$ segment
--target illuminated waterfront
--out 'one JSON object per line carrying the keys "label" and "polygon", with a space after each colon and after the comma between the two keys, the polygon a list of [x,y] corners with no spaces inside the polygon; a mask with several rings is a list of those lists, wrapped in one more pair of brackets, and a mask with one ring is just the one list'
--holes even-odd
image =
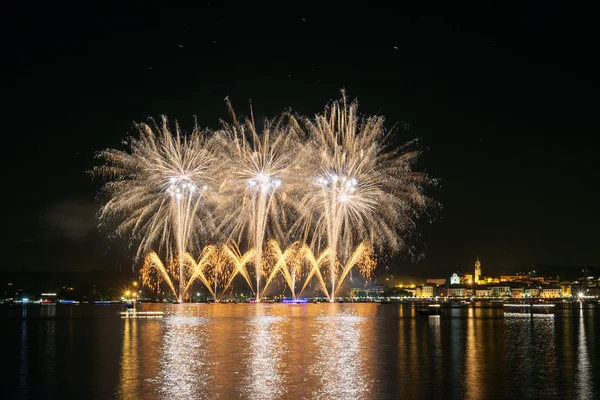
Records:
{"label": "illuminated waterfront", "polygon": [[62,397],[135,399],[170,398],[193,399],[278,398],[382,399],[411,398],[598,398],[600,378],[595,372],[600,364],[596,332],[600,327],[600,307],[589,304],[584,309],[577,303],[556,308],[553,314],[529,315],[505,311],[501,308],[459,308],[442,310],[440,316],[418,315],[414,306],[391,304],[264,304],[141,304],[144,311],[165,311],[164,317],[156,319],[123,319],[119,317],[121,306],[65,305],[5,305],[0,308],[0,315],[4,328],[3,360],[9,365],[3,378],[9,397]]}

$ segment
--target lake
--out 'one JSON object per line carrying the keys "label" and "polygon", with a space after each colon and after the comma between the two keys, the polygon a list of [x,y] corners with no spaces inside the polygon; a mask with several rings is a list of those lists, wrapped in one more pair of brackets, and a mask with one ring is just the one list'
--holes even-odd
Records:
{"label": "lake", "polygon": [[164,311],[164,318],[122,318],[120,305],[0,305],[3,373],[1,377],[3,398],[150,399],[451,399],[537,398],[592,399],[600,397],[599,349],[600,309],[597,305],[568,304],[548,314],[505,313],[502,308],[461,308],[441,310],[441,315],[419,315],[411,305],[365,303],[261,304],[141,304],[139,311]]}

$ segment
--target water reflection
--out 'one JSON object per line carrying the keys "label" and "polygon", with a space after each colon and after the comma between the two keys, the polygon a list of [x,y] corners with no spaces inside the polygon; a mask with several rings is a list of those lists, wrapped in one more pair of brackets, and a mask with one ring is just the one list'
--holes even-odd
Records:
{"label": "water reflection", "polygon": [[474,308],[470,307],[468,311],[466,344],[465,355],[465,399],[479,399],[484,397],[482,382],[479,374],[482,368],[481,362],[480,345],[476,336],[476,319],[474,315]]}
{"label": "water reflection", "polygon": [[20,342],[19,365],[19,389],[22,395],[28,392],[28,365],[29,361],[28,359],[27,326],[27,322],[24,318],[21,323]]}
{"label": "water reflection", "polygon": [[[206,392],[213,377],[208,358],[210,346],[207,331],[211,321],[207,318],[199,317],[192,317],[184,315],[174,315],[163,319],[161,358],[159,362],[159,380],[158,391],[162,399],[197,399],[212,398]],[[181,307],[182,313],[185,308]]]}
{"label": "water reflection", "polygon": [[282,332],[287,318],[279,316],[271,315],[270,309],[266,307],[255,307],[256,316],[250,318],[248,324],[248,333],[244,338],[248,347],[248,353],[247,371],[244,379],[242,389],[247,398],[266,399],[280,398],[286,394],[286,387],[283,377],[279,372],[281,358],[285,343],[282,338]]}
{"label": "water reflection", "polygon": [[[48,304],[50,305],[43,306],[40,311],[40,316],[48,318],[45,322],[44,331],[45,335],[44,342],[44,358],[45,360],[43,368],[43,375],[44,385],[50,388],[54,388],[56,380],[56,357],[57,353],[56,346],[56,321],[54,318],[56,315],[56,304]],[[44,392],[49,397],[53,397],[55,391],[51,389],[51,390]]]}
{"label": "water reflection", "polygon": [[594,398],[592,387],[591,373],[592,369],[590,365],[585,326],[584,310],[581,302],[580,304],[578,323],[578,328],[579,332],[578,336],[577,359],[575,371],[575,387],[578,400],[579,399],[590,399]]}
{"label": "water reflection", "polygon": [[365,369],[376,366],[372,364],[367,366],[363,364],[363,360],[368,360],[368,355],[361,353],[362,332],[368,319],[354,314],[351,309],[339,309],[339,315],[329,315],[316,317],[316,330],[312,336],[312,343],[317,349],[316,359],[314,364],[308,368],[314,382],[320,382],[321,386],[309,397],[316,398],[339,399],[364,399],[371,398],[369,394],[372,389],[372,382],[367,382]]}
{"label": "water reflection", "polygon": [[128,318],[124,320],[123,335],[123,341],[121,353],[120,372],[120,379],[118,391],[119,397],[123,399],[133,399],[138,398],[137,389],[137,385],[139,373],[138,360],[137,351],[138,353],[137,319],[133,318]]}
{"label": "water reflection", "polygon": [[[507,376],[506,381],[506,393],[511,396],[516,396],[520,395],[527,398],[545,397],[554,398],[558,396],[555,384],[557,377],[556,360],[555,321],[554,314],[505,313],[505,360],[506,368],[504,372]],[[528,382],[527,386],[522,384]]]}
{"label": "water reflection", "polygon": [[443,354],[442,344],[441,321],[440,315],[431,315],[428,320],[429,328],[431,355],[431,371],[430,378],[432,382],[433,397],[442,398],[446,392],[443,389],[443,383],[441,380],[443,376]]}
{"label": "water reflection", "polygon": [[2,320],[5,341],[0,358],[13,368],[7,369],[1,398],[52,398],[187,399],[398,399],[533,398],[598,399],[600,375],[596,373],[600,360],[596,338],[599,325],[599,309],[572,307],[556,310],[556,315],[506,313],[501,309],[445,309],[440,316],[415,315],[409,307],[364,304],[248,305],[155,305],[143,306],[168,313],[163,319],[120,319],[115,308],[52,306],[29,306],[25,319],[21,305],[0,309],[11,316]]}

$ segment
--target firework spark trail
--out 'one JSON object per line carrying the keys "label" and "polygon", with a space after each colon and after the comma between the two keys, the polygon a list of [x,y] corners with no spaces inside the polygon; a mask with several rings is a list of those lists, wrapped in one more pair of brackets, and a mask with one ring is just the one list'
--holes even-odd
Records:
{"label": "firework spark trail", "polygon": [[97,154],[105,163],[92,171],[108,180],[102,189],[109,200],[100,211],[100,222],[105,225],[116,223],[116,233],[122,236],[129,236],[130,243],[139,242],[135,258],[141,258],[156,246],[167,254],[167,258],[173,258],[175,251],[179,256],[179,301],[184,291],[184,255],[188,248],[199,245],[201,237],[213,229],[212,216],[206,205],[206,194],[214,180],[210,169],[215,159],[206,146],[205,134],[196,126],[190,136],[184,136],[176,123],[174,134],[170,131],[166,117],[162,117],[160,125],[153,121],[149,124],[137,124],[139,138],[130,138],[125,142],[127,150],[108,149]]}
{"label": "firework spark trail", "polygon": [[391,252],[410,250],[401,236],[410,234],[415,229],[415,221],[431,202],[424,194],[424,187],[434,182],[426,174],[412,170],[421,152],[413,149],[417,142],[413,141],[395,149],[387,149],[383,117],[375,116],[359,119],[357,112],[357,101],[348,104],[344,92],[342,101],[334,102],[312,120],[302,118],[310,139],[305,146],[306,162],[306,171],[312,179],[301,202],[299,217],[291,231],[304,239],[316,251],[327,248],[334,252],[329,265],[331,302],[336,291],[335,287],[337,270],[335,260],[339,259],[343,264],[347,261],[355,244],[368,239],[378,251],[388,246]]}
{"label": "firework spark trail", "polygon": [[[213,270],[217,271],[214,266],[218,265],[219,259],[219,249],[213,245],[209,245],[204,248],[198,261],[195,261],[189,253],[186,253],[185,261],[192,271],[190,276],[187,282],[182,297],[188,291],[197,279],[203,283],[212,295],[214,299],[217,299],[216,288],[213,291],[213,286],[209,277],[207,267],[213,266]],[[218,276],[215,272],[215,282]]]}
{"label": "firework spark trail", "polygon": [[236,239],[238,243],[246,243],[248,248],[254,249],[255,287],[256,300],[260,302],[261,280],[263,273],[263,247],[266,237],[272,237],[282,242],[286,236],[291,223],[288,219],[288,202],[294,198],[293,192],[297,190],[298,172],[300,168],[295,162],[301,143],[294,129],[294,125],[286,123],[284,115],[279,120],[266,122],[262,133],[258,133],[252,116],[243,123],[239,123],[228,101],[233,120],[231,124],[223,123],[223,128],[215,134],[211,141],[220,161],[218,168],[220,187],[214,198],[216,213],[223,220],[217,230],[226,232],[226,239]]}
{"label": "firework spark trail", "polygon": [[303,244],[299,242],[295,242],[289,247],[282,251],[278,242],[274,240],[270,240],[267,245],[266,256],[267,261],[264,263],[268,266],[272,265],[269,273],[264,285],[263,294],[267,291],[269,285],[274,279],[279,271],[281,272],[291,292],[292,299],[296,299],[295,291],[296,287],[296,283],[300,280],[305,260],[305,249]]}
{"label": "firework spark trail", "polygon": [[176,297],[178,295],[168,269],[165,266],[158,255],[152,251],[146,256],[144,264],[140,271],[143,285],[147,286],[156,291],[160,286],[161,282],[166,282]]}
{"label": "firework spark trail", "polygon": [[251,249],[242,255],[236,243],[234,242],[230,242],[221,246],[221,250],[224,256],[233,266],[233,269],[224,288],[229,288],[234,278],[239,274],[244,278],[253,292],[255,293],[250,276],[247,269],[247,264],[251,262],[254,258],[256,253],[256,249]]}
{"label": "firework spark trail", "polygon": [[375,269],[376,265],[376,261],[373,253],[373,249],[370,243],[366,242],[363,242],[359,244],[350,257],[346,265],[343,265],[339,279],[336,286],[336,292],[340,288],[345,278],[354,267],[358,267],[361,274],[366,277],[370,276]]}

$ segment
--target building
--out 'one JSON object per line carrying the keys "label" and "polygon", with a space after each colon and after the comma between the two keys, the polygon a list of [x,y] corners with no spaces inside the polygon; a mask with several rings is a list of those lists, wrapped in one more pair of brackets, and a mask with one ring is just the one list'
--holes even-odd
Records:
{"label": "building", "polygon": [[469,285],[473,284],[473,275],[471,274],[464,274],[460,279],[461,282],[460,283],[465,285]]}
{"label": "building", "polygon": [[422,298],[430,298],[434,297],[434,286],[430,284],[428,284],[421,286],[417,287],[416,296]]}
{"label": "building", "polygon": [[571,292],[571,283],[569,282],[561,282],[560,285],[562,289],[562,297],[570,297],[572,293]]}
{"label": "building", "polygon": [[456,284],[460,284],[460,279],[459,275],[455,272],[451,277],[450,280],[450,284],[452,285]]}
{"label": "building", "polygon": [[513,299],[514,298],[521,298],[525,297],[525,292],[524,287],[513,287],[511,291]]}
{"label": "building", "polygon": [[368,290],[369,294],[374,295],[379,295],[383,294],[385,290],[385,286],[382,284],[373,284],[373,286]]}
{"label": "building", "polygon": [[500,279],[501,282],[514,282],[522,280],[526,277],[525,276],[519,275],[507,275],[505,276],[501,276]]}
{"label": "building", "polygon": [[475,263],[474,279],[473,282],[477,283],[475,284],[479,283],[480,277],[482,276],[481,269],[481,264],[478,257]]}
{"label": "building", "polygon": [[544,287],[541,291],[540,296],[542,298],[561,298],[562,296],[563,290],[561,286],[557,285],[549,285],[548,287]]}
{"label": "building", "polygon": [[465,288],[463,287],[448,287],[446,293],[448,297],[465,297]]}
{"label": "building", "polygon": [[506,285],[499,285],[497,286],[492,286],[490,289],[490,296],[495,297],[510,297],[511,295],[511,287]]}
{"label": "building", "polygon": [[491,291],[487,288],[477,288],[475,292],[476,297],[488,297],[490,292]]}
{"label": "building", "polygon": [[445,285],[447,280],[444,278],[434,278],[432,279],[428,279],[427,278],[426,283],[430,284],[439,285]]}

